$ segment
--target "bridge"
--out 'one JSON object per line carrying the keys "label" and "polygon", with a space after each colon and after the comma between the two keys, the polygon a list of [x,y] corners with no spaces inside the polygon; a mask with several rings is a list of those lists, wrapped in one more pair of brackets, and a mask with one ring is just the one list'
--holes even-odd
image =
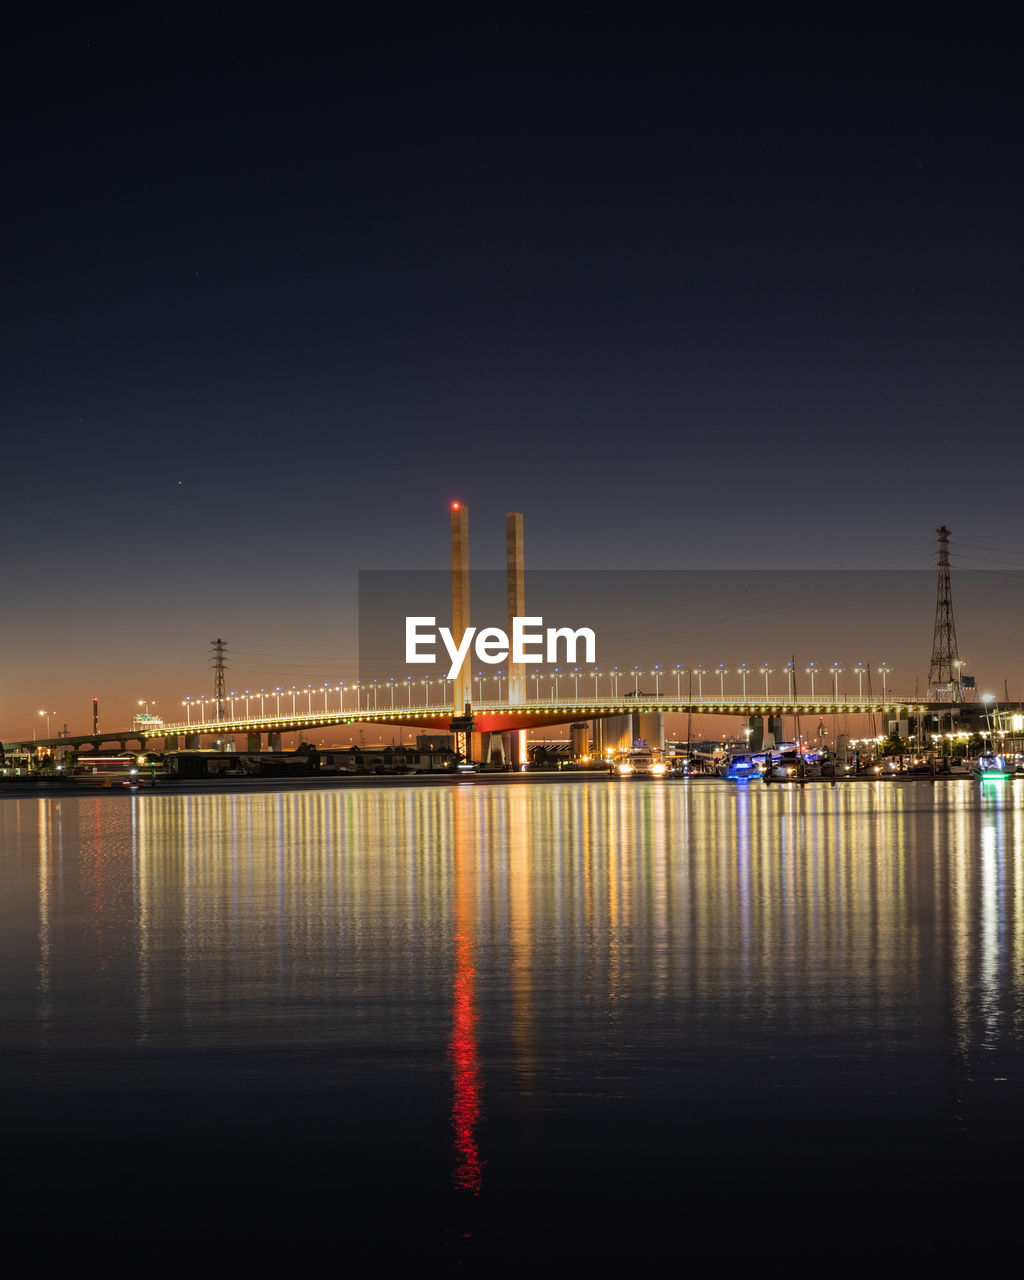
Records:
{"label": "bridge", "polygon": [[[1017,704],[936,702],[910,698],[802,695],[781,697],[738,697],[727,694],[688,696],[630,693],[589,699],[580,696],[535,698],[516,703],[505,700],[480,701],[471,705],[474,731],[485,733],[504,733],[576,722],[652,713],[741,717],[747,720],[784,717],[879,716],[884,720],[921,720],[927,716],[938,717],[940,725],[959,719],[975,725],[1001,721],[1017,710]],[[283,734],[350,725],[370,725],[416,728],[426,733],[447,734],[457,713],[452,703],[412,706],[339,708],[295,713],[196,719],[172,722],[134,724],[128,728],[56,738],[40,738],[4,743],[5,749],[99,749],[105,744],[117,743],[122,750],[135,743],[141,751],[160,743],[160,748],[198,747],[202,739],[246,736],[248,751],[260,751],[265,740],[274,748]]]}
{"label": "bridge", "polygon": [[[876,696],[863,695],[861,663],[857,666],[858,694],[839,693],[836,669],[828,693],[816,696],[812,672],[810,695],[797,694],[793,670],[787,696],[771,696],[765,672],[765,695],[747,695],[744,667],[742,696],[725,693],[723,671],[694,670],[699,689],[682,691],[681,671],[676,667],[676,694],[660,692],[659,679],[671,679],[671,673],[655,668],[655,694],[640,691],[634,666],[634,688],[619,695],[619,667],[605,673],[610,696],[599,697],[596,667],[593,674],[594,697],[580,696],[580,683],[589,683],[592,674],[562,675],[564,685],[573,684],[572,696],[559,697],[558,672],[538,671],[529,675],[523,662],[507,665],[509,697],[492,700],[482,698],[482,683],[464,663],[456,675],[439,681],[441,700],[431,706],[428,681],[405,680],[406,706],[396,705],[400,682],[338,684],[338,709],[328,709],[328,685],[323,686],[324,710],[312,710],[312,689],[307,685],[307,711],[296,714],[293,686],[291,713],[280,714],[280,690],[274,690],[274,715],[264,715],[264,692],[259,692],[260,716],[250,716],[250,694],[244,695],[245,715],[234,715],[236,696],[224,692],[224,641],[214,641],[216,686],[214,699],[185,700],[185,721],[157,722],[138,716],[130,727],[99,733],[95,726],[92,733],[20,740],[3,744],[5,750],[99,750],[105,744],[127,745],[198,748],[203,738],[223,739],[245,736],[248,750],[280,749],[282,735],[358,724],[416,728],[433,733],[515,734],[533,728],[584,721],[670,714],[743,717],[749,724],[752,741],[759,741],[763,727],[777,736],[784,717],[881,716],[884,729],[891,720],[913,723],[919,733],[928,717],[936,732],[944,727],[1020,735],[1022,722],[1018,704],[961,701],[964,688],[973,688],[956,656],[949,596],[948,529],[939,532],[940,591],[929,690],[947,693],[946,700],[894,697],[891,688]],[[460,502],[451,503],[452,635],[462,637],[469,625],[468,511]],[[506,517],[508,632],[525,616],[522,515],[511,513]],[[703,693],[703,677],[720,676],[719,694]],[[425,704],[412,706],[416,683],[424,688]],[[355,706],[345,709],[344,691],[353,691]],[[386,687],[390,693],[389,705],[377,705]],[[551,690],[550,698],[539,697],[541,681]],[[534,684],[535,698],[528,697],[528,683]],[[472,699],[474,682],[481,697]],[[218,709],[210,719],[207,706]],[[882,666],[883,682],[890,669]]]}

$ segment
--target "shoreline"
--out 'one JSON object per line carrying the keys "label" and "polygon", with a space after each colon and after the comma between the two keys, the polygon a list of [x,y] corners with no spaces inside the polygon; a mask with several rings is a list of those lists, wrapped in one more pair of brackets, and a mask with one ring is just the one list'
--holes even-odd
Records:
{"label": "shoreline", "polygon": [[[163,779],[128,785],[118,778],[106,785],[90,782],[42,780],[35,782],[20,779],[0,780],[0,798],[50,798],[65,799],[91,796],[228,793],[248,794],[289,790],[346,789],[355,786],[419,786],[518,785],[605,781],[628,787],[640,783],[667,787],[720,784],[743,789],[770,790],[778,788],[833,787],[870,783],[927,785],[956,782],[977,783],[982,780],[968,773],[862,775],[764,781],[758,778],[740,782],[713,775],[696,775],[658,779],[620,779],[603,770],[552,770],[514,773],[492,772],[459,775],[447,774],[413,774],[397,775],[375,774],[286,777],[252,777],[193,779]],[[1013,776],[998,781],[1014,782]]]}

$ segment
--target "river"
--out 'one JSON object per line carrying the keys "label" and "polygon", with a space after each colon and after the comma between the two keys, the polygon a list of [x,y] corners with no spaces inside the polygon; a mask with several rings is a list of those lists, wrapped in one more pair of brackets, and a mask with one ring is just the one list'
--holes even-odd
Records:
{"label": "river", "polygon": [[27,1242],[36,1261],[155,1272],[190,1265],[396,1274],[648,1271],[672,1268],[905,1266],[993,1257],[1013,1230],[1024,1097],[1024,781],[741,787],[711,779],[621,782],[603,777],[384,781],[239,793],[142,793],[0,800],[0,937],[3,992],[0,1049],[8,1251]]}

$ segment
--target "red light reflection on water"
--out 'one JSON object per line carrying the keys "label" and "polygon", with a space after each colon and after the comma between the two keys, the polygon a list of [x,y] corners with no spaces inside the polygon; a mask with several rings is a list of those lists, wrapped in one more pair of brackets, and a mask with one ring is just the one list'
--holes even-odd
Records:
{"label": "red light reflection on water", "polygon": [[452,1122],[455,1134],[456,1165],[453,1179],[456,1187],[477,1194],[482,1185],[482,1166],[476,1141],[475,1130],[481,1111],[480,1097],[481,1087],[478,1052],[476,1039],[475,978],[472,940],[461,930],[455,936],[455,970],[452,1031],[449,1047],[453,1070]]}

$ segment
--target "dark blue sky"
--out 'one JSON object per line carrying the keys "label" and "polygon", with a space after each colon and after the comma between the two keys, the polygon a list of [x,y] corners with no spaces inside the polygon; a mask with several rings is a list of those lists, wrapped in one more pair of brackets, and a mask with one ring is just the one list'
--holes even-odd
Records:
{"label": "dark blue sky", "polygon": [[[10,31],[4,73],[3,509],[12,561],[0,701],[0,735],[23,733],[43,706],[81,728],[95,693],[115,712],[146,696],[169,704],[204,690],[209,639],[228,638],[238,685],[335,680],[352,674],[357,570],[444,567],[449,498],[471,505],[475,564],[500,565],[505,510],[525,512],[529,562],[540,568],[930,567],[937,524],[953,528],[955,564],[1024,565],[1017,496],[1021,472],[1021,94],[1008,31],[745,25],[739,12],[720,28],[692,21],[603,24],[591,14],[547,26],[491,10],[474,25],[340,22],[311,7],[197,18],[129,11]],[[931,609],[906,644],[926,669]],[[779,636],[780,657],[799,639]]]}

